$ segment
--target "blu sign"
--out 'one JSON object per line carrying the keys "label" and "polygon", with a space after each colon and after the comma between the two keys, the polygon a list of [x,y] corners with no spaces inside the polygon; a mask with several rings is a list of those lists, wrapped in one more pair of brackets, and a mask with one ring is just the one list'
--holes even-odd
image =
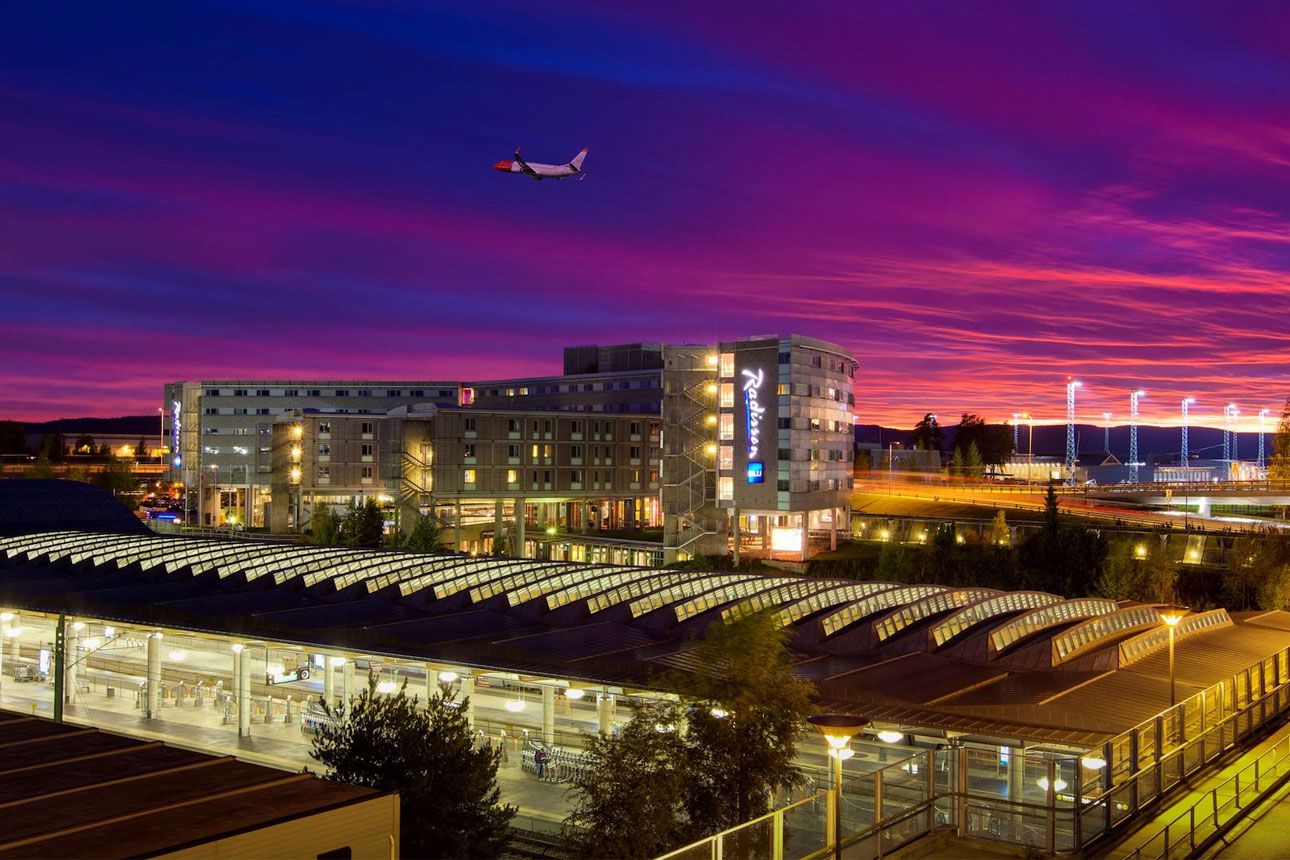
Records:
{"label": "blu sign", "polygon": [[760,403],[760,392],[764,383],[764,371],[760,368],[755,371],[744,368],[742,371],[745,402],[747,444],[747,483],[763,483],[764,479],[763,465],[760,459],[760,450],[762,426],[762,420],[766,410]]}
{"label": "blu sign", "polygon": [[180,401],[176,400],[172,402],[172,438],[173,466],[178,467],[182,465],[182,458],[180,451],[181,409]]}

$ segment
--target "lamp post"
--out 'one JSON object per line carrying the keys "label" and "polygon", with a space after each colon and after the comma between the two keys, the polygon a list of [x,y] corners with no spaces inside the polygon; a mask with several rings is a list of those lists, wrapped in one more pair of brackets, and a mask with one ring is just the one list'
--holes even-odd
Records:
{"label": "lamp post", "polygon": [[1173,708],[1176,704],[1175,651],[1175,628],[1189,610],[1185,607],[1171,606],[1158,610],[1160,620],[1168,627],[1169,661],[1170,695],[1170,707]]}
{"label": "lamp post", "polygon": [[[833,782],[833,801],[831,807],[831,829],[834,860],[841,860],[842,843],[842,761],[855,754],[849,747],[850,740],[871,721],[867,718],[846,714],[821,714],[809,717],[808,721],[822,734],[828,746],[828,755],[832,758]],[[875,823],[881,816],[881,810],[875,810]]]}

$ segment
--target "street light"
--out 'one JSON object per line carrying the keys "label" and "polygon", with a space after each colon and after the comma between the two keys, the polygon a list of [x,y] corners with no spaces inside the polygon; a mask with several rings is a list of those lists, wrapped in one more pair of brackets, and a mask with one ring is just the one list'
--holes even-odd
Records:
{"label": "street light", "polygon": [[841,860],[842,842],[841,806],[842,800],[842,761],[855,754],[848,745],[851,739],[870,723],[870,719],[847,714],[821,714],[808,717],[808,721],[822,734],[828,746],[828,754],[833,760],[833,780],[832,827],[833,855],[836,860]]}
{"label": "street light", "polygon": [[1173,708],[1176,704],[1175,651],[1175,629],[1180,621],[1185,617],[1189,610],[1185,607],[1169,606],[1158,610],[1159,618],[1168,627],[1170,692],[1170,707]]}

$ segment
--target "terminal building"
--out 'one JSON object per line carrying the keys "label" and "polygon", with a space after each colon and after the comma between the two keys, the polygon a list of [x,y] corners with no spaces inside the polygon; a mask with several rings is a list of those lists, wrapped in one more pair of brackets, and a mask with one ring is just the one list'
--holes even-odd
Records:
{"label": "terminal building", "polygon": [[[374,497],[387,511],[391,527],[408,528],[414,514],[431,514],[448,529],[458,551],[491,551],[494,539],[505,539],[515,554],[533,554],[543,533],[636,533],[661,526],[664,536],[653,561],[669,562],[701,554],[741,552],[802,558],[834,538],[851,488],[855,359],[838,345],[797,335],[752,338],[715,345],[633,344],[566,348],[563,375],[474,382],[224,380],[171,383],[165,387],[167,428],[174,454],[170,478],[188,488],[194,520],[212,526],[235,522],[285,532],[302,530],[318,503],[344,508]],[[542,551],[587,558],[575,537]]]}

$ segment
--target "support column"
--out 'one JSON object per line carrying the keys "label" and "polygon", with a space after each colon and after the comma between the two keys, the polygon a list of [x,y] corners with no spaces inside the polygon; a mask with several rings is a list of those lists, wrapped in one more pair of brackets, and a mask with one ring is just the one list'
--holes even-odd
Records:
{"label": "support column", "polygon": [[475,724],[475,679],[472,671],[467,670],[461,677],[461,700],[465,703],[464,707],[465,715],[468,727],[473,729]]}
{"label": "support column", "polygon": [[351,697],[354,695],[354,664],[352,660],[346,659],[342,665],[342,704],[345,708],[349,707]]}
{"label": "support column", "polygon": [[239,691],[241,682],[240,675],[241,653],[243,649],[243,645],[235,643],[231,646],[232,654],[232,665],[230,691],[235,713],[239,707],[240,697]]}
{"label": "support column", "polygon": [[541,687],[542,693],[542,737],[544,744],[549,746],[554,744],[554,720],[555,688],[549,685],[545,685]]}
{"label": "support column", "polygon": [[733,542],[733,554],[732,558],[734,566],[738,566],[740,562],[740,543],[741,539],[740,530],[740,516],[738,507],[733,507],[731,517]]}
{"label": "support column", "polygon": [[251,696],[250,681],[251,655],[244,650],[239,654],[238,667],[238,731],[239,737],[248,737],[250,733],[251,711]]}
{"label": "support column", "polygon": [[526,526],[526,520],[525,503],[523,498],[517,498],[515,501],[515,510],[514,512],[516,527],[515,558],[525,558]]}
{"label": "support column", "polygon": [[458,552],[462,552],[462,517],[461,502],[459,498],[455,505],[454,534],[454,550]]}
{"label": "support column", "polygon": [[[1007,799],[1013,804],[1020,804],[1024,802],[1025,774],[1025,766],[1026,760],[1024,747],[1011,745],[1008,749],[1008,763],[1006,769]],[[1015,838],[1019,833],[1015,832],[1011,835]],[[1008,820],[1017,820],[1010,816]],[[1014,805],[1014,809],[1020,808]]]}
{"label": "support column", "polygon": [[802,532],[801,541],[801,549],[802,561],[804,562],[808,559],[809,549],[809,511],[804,511],[801,515]]}
{"label": "support column", "polygon": [[494,523],[494,546],[492,554],[496,556],[498,551],[496,546],[502,538],[503,530],[503,502],[500,498],[495,500]]}
{"label": "support column", "polygon": [[429,664],[425,664],[426,677],[425,678],[425,704],[427,708],[432,697],[438,690],[438,670]]}
{"label": "support column", "polygon": [[598,694],[597,701],[597,706],[598,728],[601,735],[608,735],[612,733],[612,696],[605,690]]}
{"label": "support column", "polygon": [[64,703],[73,705],[77,700],[77,687],[78,675],[77,654],[80,637],[76,622],[71,625],[69,634],[65,637],[64,644],[63,666],[65,667],[64,684]]}
{"label": "support column", "polygon": [[837,550],[838,532],[839,509],[835,506],[831,511],[830,550]]}
{"label": "support column", "polygon": [[335,667],[332,662],[334,658],[324,654],[323,677],[323,698],[328,707],[335,707]]}
{"label": "support column", "polygon": [[162,635],[159,631],[155,631],[149,635],[147,640],[146,713],[147,718],[154,719],[159,716],[161,668],[161,654],[160,650]]}

